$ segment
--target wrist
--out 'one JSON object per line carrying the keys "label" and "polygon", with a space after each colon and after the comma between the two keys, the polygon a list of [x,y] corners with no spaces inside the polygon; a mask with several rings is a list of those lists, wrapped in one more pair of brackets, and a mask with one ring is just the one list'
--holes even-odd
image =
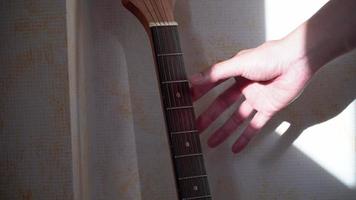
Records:
{"label": "wrist", "polygon": [[288,35],[281,40],[281,45],[283,49],[282,52],[286,52],[290,61],[290,66],[298,65],[298,66],[302,65],[309,68],[309,69],[313,74],[321,68],[324,64],[328,62],[325,49],[321,49],[323,44],[321,40],[317,38],[313,39],[309,38],[307,29],[307,25],[308,24],[304,23]]}

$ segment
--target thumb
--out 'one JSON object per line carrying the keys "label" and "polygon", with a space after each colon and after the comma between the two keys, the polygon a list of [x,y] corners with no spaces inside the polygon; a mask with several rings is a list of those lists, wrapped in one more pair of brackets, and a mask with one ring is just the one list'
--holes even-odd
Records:
{"label": "thumb", "polygon": [[221,62],[214,65],[210,68],[204,71],[199,74],[192,76],[191,81],[193,84],[198,85],[210,83],[213,83],[233,77],[240,76],[241,74],[241,67],[239,66],[240,58],[240,57],[241,56],[237,55],[227,60]]}

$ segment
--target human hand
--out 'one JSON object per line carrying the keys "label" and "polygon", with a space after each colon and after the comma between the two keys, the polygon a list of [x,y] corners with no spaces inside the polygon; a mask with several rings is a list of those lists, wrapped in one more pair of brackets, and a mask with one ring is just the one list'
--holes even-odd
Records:
{"label": "human hand", "polygon": [[211,147],[215,147],[220,144],[238,128],[251,113],[255,113],[247,127],[233,145],[231,150],[235,153],[240,152],[248,143],[261,129],[273,115],[285,107],[299,95],[312,75],[313,71],[306,60],[299,56],[298,52],[288,48],[283,40],[267,42],[257,48],[240,51],[237,55],[230,59],[216,64],[202,73],[196,74],[190,78],[193,102],[197,100],[211,89],[230,78],[235,78],[235,83],[216,98],[212,104],[197,118],[197,129],[202,132],[223,112],[243,95],[245,99],[239,107],[223,125],[210,136],[207,144]]}

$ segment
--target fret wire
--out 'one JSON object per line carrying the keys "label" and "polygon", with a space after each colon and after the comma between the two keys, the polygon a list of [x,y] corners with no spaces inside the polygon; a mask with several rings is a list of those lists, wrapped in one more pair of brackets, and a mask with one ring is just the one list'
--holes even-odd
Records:
{"label": "fret wire", "polygon": [[178,178],[178,180],[184,180],[191,179],[200,178],[207,177],[207,176],[205,173],[204,175],[190,176]]}
{"label": "fret wire", "polygon": [[175,80],[173,81],[165,81],[161,82],[161,84],[165,84],[180,83],[187,83],[190,81],[186,80]]}
{"label": "fret wire", "polygon": [[173,110],[184,109],[193,108],[193,106],[178,106],[176,107],[167,107],[166,110]]}
{"label": "fret wire", "polygon": [[157,57],[161,57],[168,56],[166,57],[171,56],[176,56],[185,55],[183,53],[179,52],[175,53],[165,53],[157,54]]}
{"label": "fret wire", "polygon": [[199,131],[197,130],[192,130],[188,131],[182,131],[174,132],[170,132],[170,134],[178,134],[191,133],[196,133]]}
{"label": "fret wire", "polygon": [[204,154],[200,153],[196,153],[195,154],[191,154],[183,155],[175,156],[174,158],[178,159],[177,158],[191,157],[197,156],[201,156]]}
{"label": "fret wire", "polygon": [[182,198],[182,200],[194,200],[208,198],[212,196],[210,195],[204,195],[204,196],[190,197],[186,198]]}

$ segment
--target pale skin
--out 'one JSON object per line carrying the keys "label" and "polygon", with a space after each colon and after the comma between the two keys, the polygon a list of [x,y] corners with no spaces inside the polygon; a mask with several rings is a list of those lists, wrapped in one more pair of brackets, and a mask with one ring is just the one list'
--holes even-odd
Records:
{"label": "pale skin", "polygon": [[250,115],[254,114],[251,121],[232,146],[232,152],[237,153],[244,149],[249,142],[256,136],[263,127],[276,113],[284,108],[299,96],[315,73],[328,62],[356,47],[356,0],[331,0],[311,18],[282,39],[267,42],[256,48],[241,51],[232,58],[216,64],[205,71],[191,76],[190,81],[192,86],[191,90],[193,100],[196,101],[214,87],[231,78],[235,78],[235,83],[217,97],[214,101],[197,119],[197,127],[201,133],[229,107],[243,96],[244,100],[228,120],[209,137],[208,142],[209,147],[216,147],[228,138]]}

